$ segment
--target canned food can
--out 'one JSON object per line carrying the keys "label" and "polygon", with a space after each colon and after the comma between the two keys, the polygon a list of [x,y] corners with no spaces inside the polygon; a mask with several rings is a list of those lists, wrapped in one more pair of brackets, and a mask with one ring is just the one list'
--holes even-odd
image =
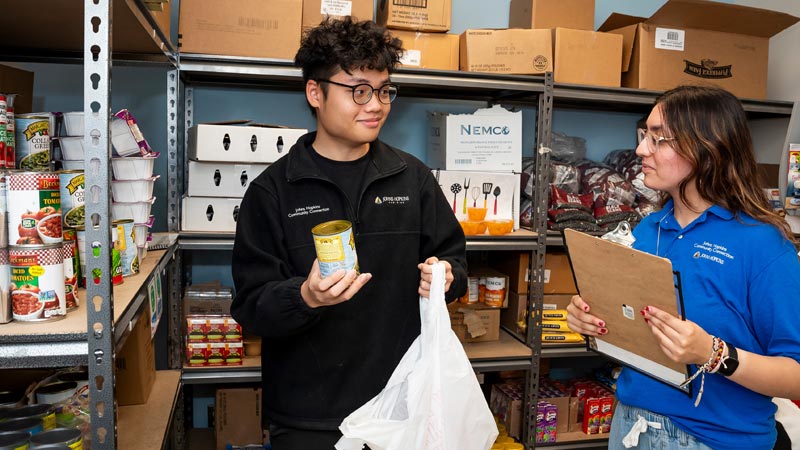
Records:
{"label": "canned food can", "polygon": [[135,238],[134,223],[132,219],[123,219],[112,222],[112,226],[116,228],[117,239],[115,240],[114,244],[120,254],[120,263],[123,276],[129,276],[139,273],[139,265],[138,250],[135,244]]}
{"label": "canned food can", "polygon": [[506,278],[503,276],[498,277],[488,276],[486,278],[485,298],[484,301],[487,306],[494,307],[502,307],[505,301],[506,285]]}
{"label": "canned food can", "polygon": [[22,431],[10,431],[8,432],[0,432],[0,450],[24,450],[28,448],[30,433]]}
{"label": "canned food can", "polygon": [[[100,251],[100,243],[86,243],[86,236],[85,227],[76,227],[77,243],[79,263],[80,267],[79,272],[80,273],[79,282],[82,286],[86,286],[89,279],[99,282],[100,278],[100,273],[88,273],[86,263],[91,255],[95,257],[99,257]],[[111,225],[110,230],[112,245],[109,253],[111,257],[112,284],[117,285],[123,283],[124,280],[122,275],[121,256],[119,250],[114,246],[117,238],[117,228]],[[89,254],[87,248],[91,249]]]}
{"label": "canned food can", "polygon": [[9,172],[7,176],[8,237],[10,245],[34,245],[60,243],[63,239],[62,234],[59,180],[58,175],[54,173],[38,172]]}
{"label": "canned food can", "polygon": [[65,228],[63,233],[64,239],[63,243],[64,271],[65,299],[67,311],[75,309],[79,306],[80,302],[78,295],[78,291],[79,265],[77,243],[75,230],[69,228]]}
{"label": "canned food can", "polygon": [[6,142],[4,154],[0,154],[0,166],[3,166],[7,168],[15,168],[15,153],[16,143],[15,128],[16,130],[14,108],[8,105],[7,110],[7,122],[8,120],[6,135]]}
{"label": "canned food can", "polygon": [[66,314],[66,306],[64,276],[64,262],[62,244],[52,244],[33,246],[9,246],[10,281],[12,312],[13,320],[29,322],[62,319]]}
{"label": "canned food can", "polygon": [[58,171],[60,195],[60,203],[62,214],[62,225],[65,227],[75,227],[84,225],[85,209],[85,178],[84,171],[80,170]]}
{"label": "canned food can", "polygon": [[[38,417],[11,417],[0,423],[0,432],[23,432],[32,435],[45,431],[42,419]],[[12,410],[13,413],[16,410]]]}
{"label": "canned food can", "polygon": [[12,308],[9,288],[10,284],[10,272],[8,248],[0,248],[0,323],[9,323],[12,319]]}
{"label": "canned food can", "polygon": [[15,389],[10,389],[6,390],[0,390],[0,423],[5,417],[10,408],[16,407],[18,403],[22,401],[25,396],[25,390]]}
{"label": "canned food can", "polygon": [[322,223],[312,228],[312,232],[321,274],[324,278],[340,269],[348,270],[353,269],[358,272],[359,268],[351,222],[344,220],[335,220]]}
{"label": "canned food can", "polygon": [[77,383],[73,381],[59,381],[47,384],[36,389],[36,397],[37,403],[43,403],[54,404],[67,399],[70,398],[77,388]]}
{"label": "canned food can", "polygon": [[8,234],[7,211],[7,173],[4,171],[0,171],[0,247],[5,248],[8,246]]}
{"label": "canned food can", "polygon": [[35,447],[30,447],[31,449],[44,450],[74,450],[73,448],[64,444],[47,444],[45,445],[38,445]]}
{"label": "canned food can", "polygon": [[15,152],[16,168],[31,171],[50,171],[51,155],[51,114],[38,114],[20,114],[16,116],[16,147]]}
{"label": "canned food can", "polygon": [[50,404],[37,404],[35,405],[28,405],[13,409],[8,416],[9,419],[22,418],[31,418],[38,419],[42,425],[42,431],[53,429],[56,427],[56,423],[55,408]]}
{"label": "canned food can", "polygon": [[62,444],[66,445],[73,450],[83,450],[81,431],[75,428],[54,428],[54,429],[43,432],[31,437],[30,440],[31,448],[38,448],[42,445]]}
{"label": "canned food can", "polygon": [[[5,95],[0,94],[0,154],[5,155],[6,151],[6,138],[8,131],[8,122],[7,107],[7,103]],[[5,167],[5,159],[3,158],[0,162],[0,167]]]}

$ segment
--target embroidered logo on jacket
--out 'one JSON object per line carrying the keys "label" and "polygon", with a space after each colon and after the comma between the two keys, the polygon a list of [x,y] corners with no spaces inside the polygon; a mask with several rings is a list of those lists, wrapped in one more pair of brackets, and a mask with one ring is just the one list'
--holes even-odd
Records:
{"label": "embroidered logo on jacket", "polygon": [[387,204],[398,205],[403,205],[410,201],[410,196],[376,196],[374,203],[377,205]]}
{"label": "embroidered logo on jacket", "polygon": [[309,206],[296,207],[294,212],[288,214],[287,217],[292,218],[298,216],[304,216],[313,214],[327,212],[331,209],[327,207],[323,207],[319,205],[307,205]]}

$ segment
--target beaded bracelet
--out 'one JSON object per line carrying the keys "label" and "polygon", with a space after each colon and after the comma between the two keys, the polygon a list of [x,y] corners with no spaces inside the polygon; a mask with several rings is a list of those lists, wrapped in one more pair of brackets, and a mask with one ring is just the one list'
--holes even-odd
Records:
{"label": "beaded bracelet", "polygon": [[704,379],[706,373],[716,373],[721,366],[722,354],[723,356],[726,344],[721,338],[712,335],[712,350],[707,362],[701,366],[697,366],[698,370],[681,384],[680,387],[684,388],[700,375],[701,377],[701,384],[694,406],[697,407],[701,400],[704,388]]}

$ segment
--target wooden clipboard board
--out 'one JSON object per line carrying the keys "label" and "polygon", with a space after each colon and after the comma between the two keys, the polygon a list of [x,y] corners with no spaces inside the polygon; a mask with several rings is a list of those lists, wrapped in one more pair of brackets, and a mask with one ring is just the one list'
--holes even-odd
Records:
{"label": "wooden clipboard board", "polygon": [[586,340],[590,349],[600,352],[625,365],[679,389],[691,395],[691,383],[684,387],[679,387],[691,372],[689,366],[671,361],[662,351],[640,312],[646,305],[655,306],[671,314],[684,318],[679,274],[673,271],[670,260],[567,228],[564,232],[564,239],[579,295],[590,305],[592,314],[605,321],[608,334],[600,337],[591,337]]}

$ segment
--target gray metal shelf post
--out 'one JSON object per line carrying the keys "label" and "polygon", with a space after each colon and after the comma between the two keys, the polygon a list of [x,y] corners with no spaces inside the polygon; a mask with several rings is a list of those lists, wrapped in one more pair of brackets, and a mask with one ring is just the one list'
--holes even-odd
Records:
{"label": "gray metal shelf post", "polygon": [[86,268],[87,274],[86,306],[87,314],[88,364],[90,383],[92,445],[95,450],[115,450],[117,438],[114,369],[114,345],[113,302],[110,237],[109,196],[110,127],[111,63],[111,28],[112,4],[110,0],[98,0],[84,4],[84,139],[86,176],[86,243],[91,249],[87,254]]}

